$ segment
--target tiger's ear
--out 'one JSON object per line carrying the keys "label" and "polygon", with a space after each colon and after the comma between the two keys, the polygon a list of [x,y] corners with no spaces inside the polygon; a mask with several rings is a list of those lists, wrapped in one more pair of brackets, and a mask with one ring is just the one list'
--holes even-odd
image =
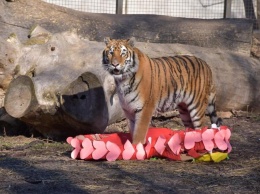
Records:
{"label": "tiger's ear", "polygon": [[111,38],[109,37],[105,37],[104,40],[105,44],[108,45],[111,40]]}
{"label": "tiger's ear", "polygon": [[134,47],[136,41],[135,37],[133,37],[127,40],[128,44],[132,47]]}

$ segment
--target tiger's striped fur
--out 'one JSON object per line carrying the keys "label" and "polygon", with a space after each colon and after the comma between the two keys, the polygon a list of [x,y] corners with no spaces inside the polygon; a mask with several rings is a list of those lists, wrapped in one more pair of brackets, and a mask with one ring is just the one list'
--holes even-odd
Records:
{"label": "tiger's striped fur", "polygon": [[201,128],[205,114],[209,115],[212,123],[219,125],[221,124],[221,119],[217,117],[215,107],[215,89],[213,83],[211,70],[205,61],[193,56],[189,56],[185,55],[181,56],[154,58],[150,58],[135,47],[132,39],[124,40],[105,38],[106,47],[103,52],[103,65],[106,70],[115,77],[117,91],[121,105],[129,122],[129,126],[133,143],[144,143],[146,135],[152,116],[156,111],[163,112],[172,110],[178,108],[183,124],[188,128]]}

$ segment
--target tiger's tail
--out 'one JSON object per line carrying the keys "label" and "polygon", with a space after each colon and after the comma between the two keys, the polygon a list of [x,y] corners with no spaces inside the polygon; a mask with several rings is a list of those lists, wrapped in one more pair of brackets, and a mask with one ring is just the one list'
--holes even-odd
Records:
{"label": "tiger's tail", "polygon": [[215,103],[216,101],[216,97],[215,86],[213,85],[212,84],[211,89],[208,101],[208,105],[206,111],[206,115],[209,116],[212,124],[216,124],[219,127],[222,123],[222,119],[217,116]]}

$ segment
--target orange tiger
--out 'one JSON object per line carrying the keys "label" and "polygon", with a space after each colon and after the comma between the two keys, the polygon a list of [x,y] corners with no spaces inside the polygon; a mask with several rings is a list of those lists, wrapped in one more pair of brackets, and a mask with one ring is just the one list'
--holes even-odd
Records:
{"label": "orange tiger", "polygon": [[144,143],[146,135],[152,116],[156,111],[161,112],[169,111],[178,108],[184,126],[188,128],[201,128],[205,114],[209,115],[212,123],[218,124],[217,126],[221,125],[222,119],[217,117],[215,106],[216,96],[212,78],[212,73],[210,68],[205,61],[194,56],[186,56],[188,55],[154,58],[150,58],[135,47],[133,39],[115,39],[105,38],[105,42],[106,46],[103,52],[102,62],[105,70],[112,74],[115,79],[117,93],[119,97],[119,100],[126,117],[129,121],[129,127],[133,143],[136,144],[140,142]]}

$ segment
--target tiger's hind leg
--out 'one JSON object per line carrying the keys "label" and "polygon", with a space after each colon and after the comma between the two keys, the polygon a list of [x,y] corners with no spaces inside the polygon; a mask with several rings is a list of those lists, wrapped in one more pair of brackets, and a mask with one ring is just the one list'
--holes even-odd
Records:
{"label": "tiger's hind leg", "polygon": [[197,129],[201,129],[202,125],[203,125],[205,116],[206,110],[208,104],[208,100],[207,95],[204,100],[199,102],[193,102],[188,105],[188,106],[183,102],[178,105],[179,113],[180,111],[180,116],[185,127],[188,128]]}
{"label": "tiger's hind leg", "polygon": [[178,105],[178,109],[179,111],[180,117],[186,129],[187,128],[194,128],[194,126],[191,118],[190,113],[186,104],[185,103],[181,103]]}
{"label": "tiger's hind leg", "polygon": [[206,111],[206,115],[209,116],[212,124],[215,124],[219,127],[222,123],[222,119],[217,116],[215,105],[216,97],[216,95],[214,85],[211,90],[211,91],[208,101],[208,105]]}

